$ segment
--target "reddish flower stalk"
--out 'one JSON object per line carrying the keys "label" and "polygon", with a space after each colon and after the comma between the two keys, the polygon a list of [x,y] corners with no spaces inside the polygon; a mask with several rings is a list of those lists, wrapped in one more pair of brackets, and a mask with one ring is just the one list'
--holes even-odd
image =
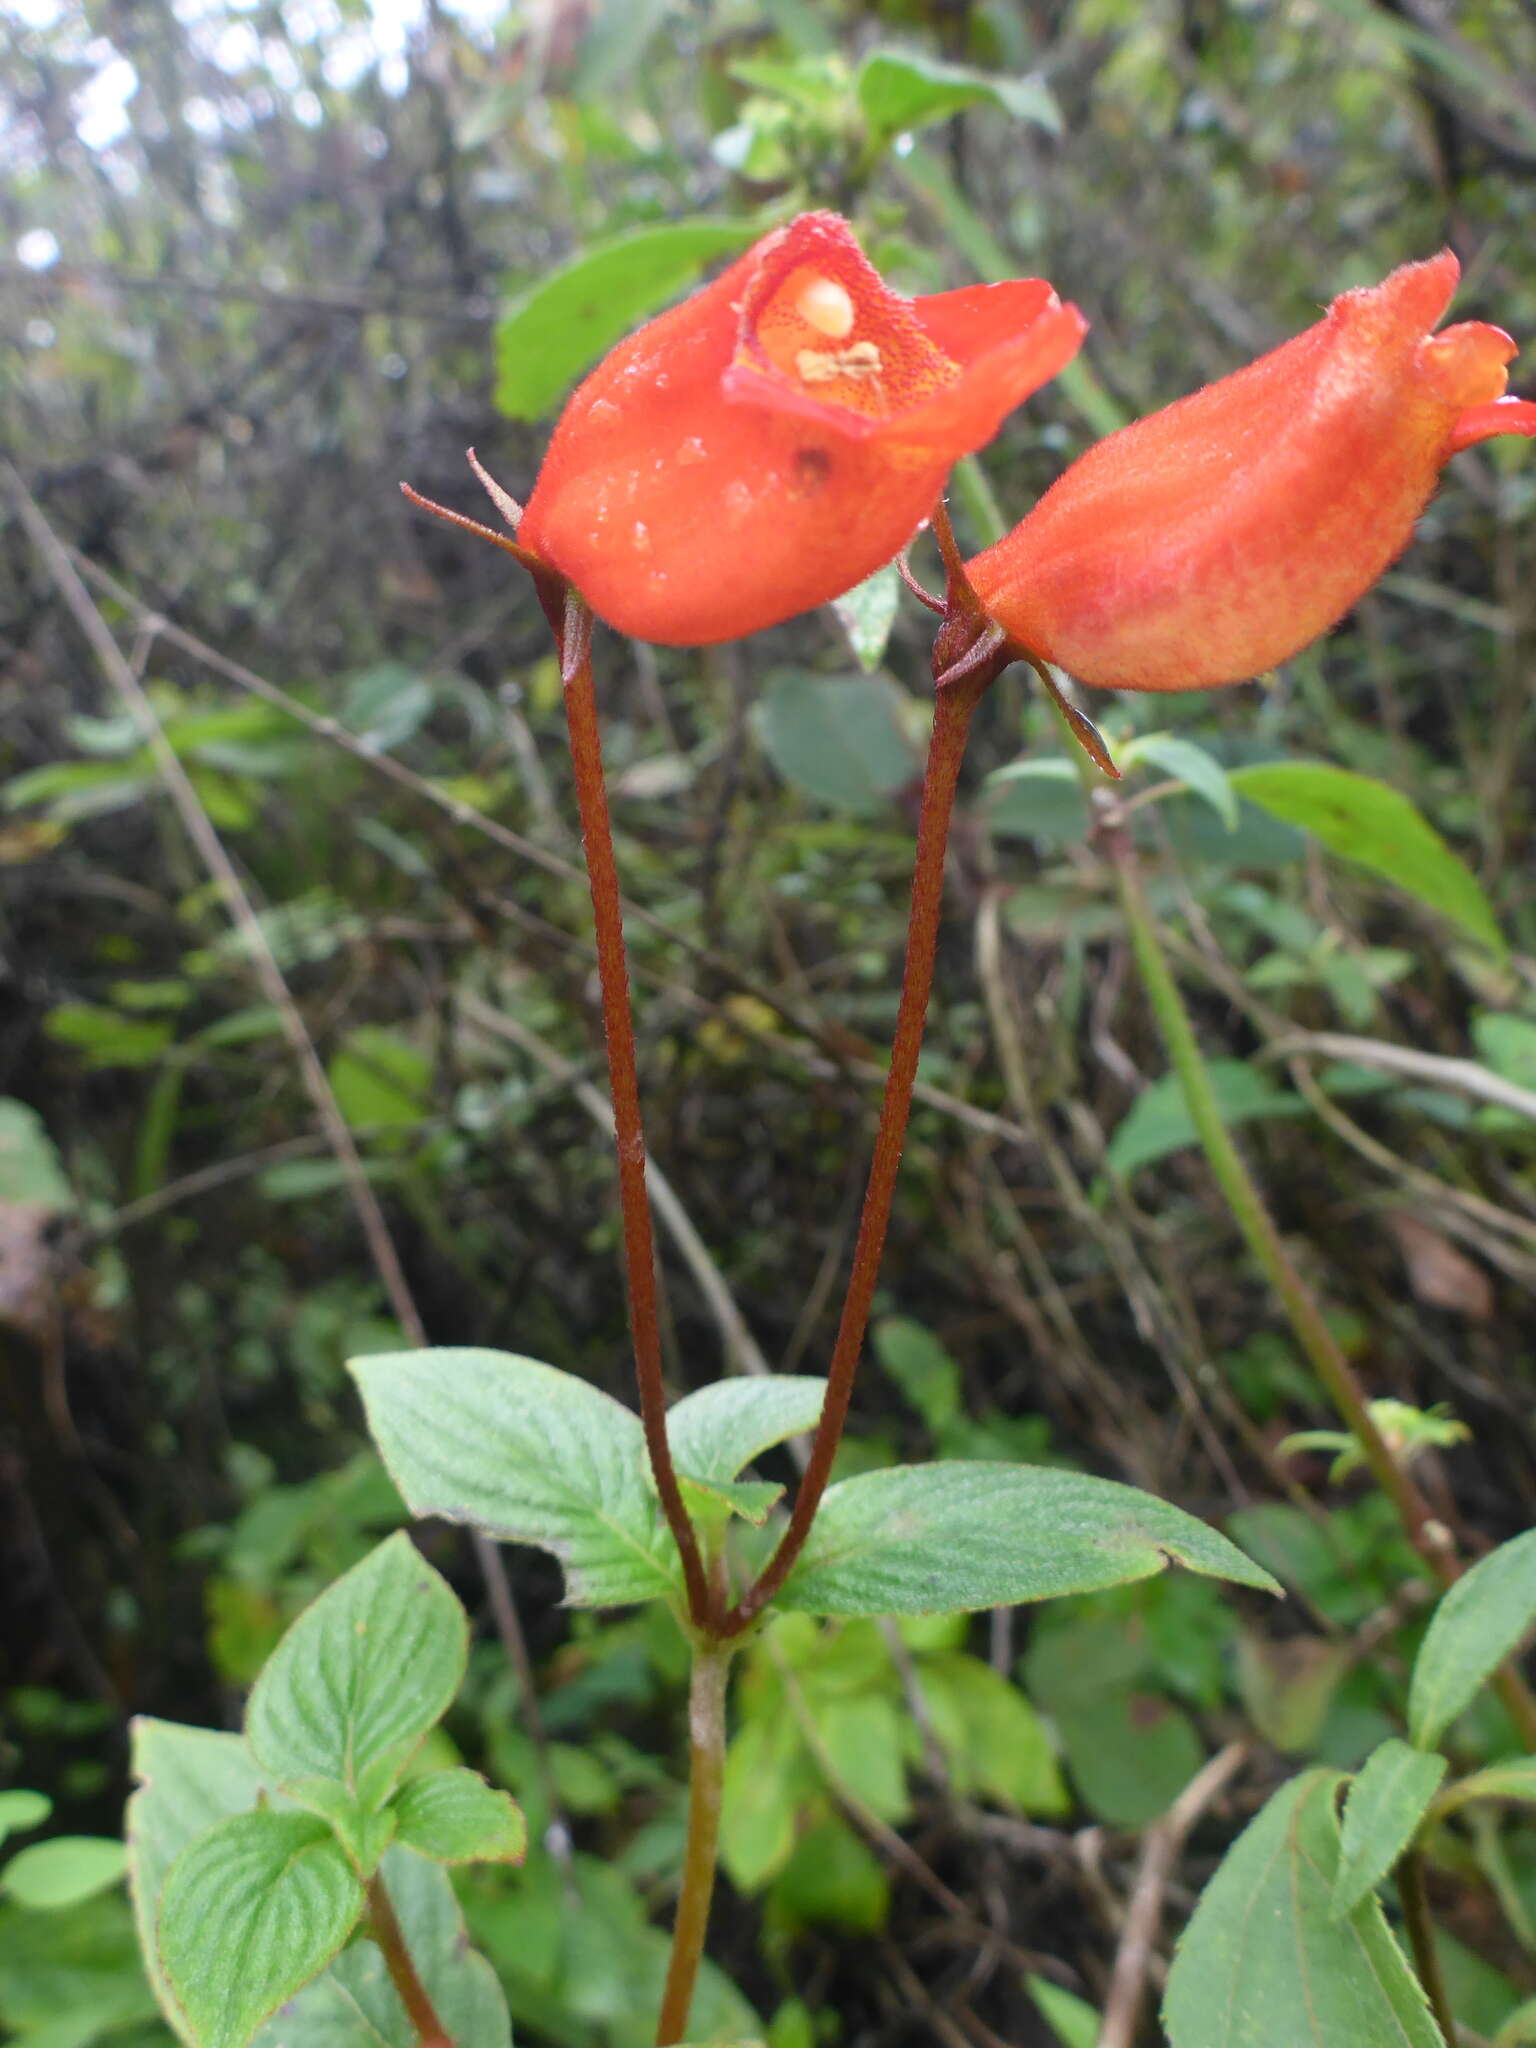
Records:
{"label": "reddish flower stalk", "polygon": [[689,1614],[696,1627],[706,1627],[713,1607],[697,1539],[680,1491],[667,1440],[652,1222],[647,1189],[636,1053],[620,901],[591,664],[591,614],[576,592],[567,595],[560,635],[561,676],[595,926],[599,977],[614,1117],[630,1316],[641,1417],[658,1498],[681,1557]]}
{"label": "reddish flower stalk", "polygon": [[[877,1282],[904,1145],[933,977],[942,910],[947,844],[962,759],[975,707],[1009,656],[1000,634],[983,623],[981,638],[967,641],[937,680],[934,723],[922,794],[903,980],[890,1064],[846,1295],[830,1361],[825,1401],[786,1530],[764,1570],[718,1627],[722,1639],[739,1635],[783,1585],[803,1549],[827,1485],[845,1422]],[[951,613],[938,645],[944,650],[948,628],[969,613],[951,581]],[[934,521],[951,556],[947,520],[941,505]]]}

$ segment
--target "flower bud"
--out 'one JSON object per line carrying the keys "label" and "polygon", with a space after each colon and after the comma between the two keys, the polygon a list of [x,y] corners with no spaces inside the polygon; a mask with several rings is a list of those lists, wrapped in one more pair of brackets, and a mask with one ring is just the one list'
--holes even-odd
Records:
{"label": "flower bud", "polygon": [[1432,334],[1454,292],[1460,265],[1449,251],[1400,268],[1378,286],[1343,293],[1317,324],[1245,368],[1106,438],[1074,463],[1011,533],[967,565],[981,602],[1017,646],[1094,686],[1176,692],[1242,680],[1284,661],[1335,623],[1401,554],[1449,456],[1495,434],[1536,435],[1536,404],[1503,396],[1515,344],[1496,326],[1469,322]]}

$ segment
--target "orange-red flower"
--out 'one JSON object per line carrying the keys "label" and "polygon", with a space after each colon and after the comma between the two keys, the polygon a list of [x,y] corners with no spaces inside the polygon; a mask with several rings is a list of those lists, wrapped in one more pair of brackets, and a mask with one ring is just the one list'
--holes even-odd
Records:
{"label": "orange-red flower", "polygon": [[1319,323],[1254,363],[1105,439],[1073,465],[1008,536],[966,565],[976,593],[1015,644],[1091,685],[1170,692],[1242,680],[1286,659],[1335,623],[1401,553],[1448,457],[1474,443],[1500,434],[1536,435],[1536,404],[1503,396],[1515,344],[1498,328],[1474,321],[1432,333],[1453,296],[1460,265],[1448,252],[1398,269],[1378,286],[1343,293]]}
{"label": "orange-red flower", "polygon": [[559,420],[517,538],[573,583],[596,612],[621,630],[666,645],[710,644],[764,628],[843,593],[899,551],[931,510],[954,460],[989,440],[1007,413],[1073,357],[1086,325],[1043,280],[1025,280],[907,300],[884,285],[840,216],[810,213],[765,236],[716,281],[620,343],[577,390]]}

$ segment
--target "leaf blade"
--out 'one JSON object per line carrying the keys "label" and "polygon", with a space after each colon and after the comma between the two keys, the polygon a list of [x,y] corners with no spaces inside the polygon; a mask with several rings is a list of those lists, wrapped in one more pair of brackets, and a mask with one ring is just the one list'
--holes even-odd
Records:
{"label": "leaf blade", "polygon": [[1334,1888],[1334,1915],[1344,1919],[1364,1901],[1398,1861],[1429,1808],[1449,1765],[1443,1757],[1427,1755],[1392,1737],[1373,1751],[1348,1791],[1343,1817],[1339,1866]]}
{"label": "leaf blade", "polygon": [[762,1452],[815,1426],[824,1401],[826,1381],[811,1376],[758,1375],[714,1382],[681,1399],[667,1413],[667,1433],[675,1464],[699,1481],[731,1481]]}
{"label": "leaf blade", "polygon": [[797,791],[828,807],[860,816],[877,816],[886,809],[895,795],[914,780],[918,766],[900,725],[901,695],[888,677],[877,675],[831,676],[785,669],[773,673],[751,711],[752,730],[780,775]]}
{"label": "leaf blade", "polygon": [[1331,1913],[1341,1834],[1333,1803],[1339,1774],[1315,1770],[1296,1777],[1273,1797],[1235,1843],[1205,1893],[1177,1947],[1162,2012],[1171,2048],[1343,2048],[1445,2048],[1442,2036],[1376,1902],[1370,1898],[1343,1921]]}
{"label": "leaf blade", "polygon": [[364,1890],[326,1824],[311,1815],[260,1810],[221,1821],[189,1845],[170,1868],[162,1898],[159,1925],[160,1957],[175,1996],[201,2048],[244,2048],[261,2024],[338,1953],[361,1913]]}
{"label": "leaf blade", "polygon": [[1265,762],[1231,772],[1229,781],[1239,794],[1285,822],[1310,831],[1330,851],[1369,869],[1452,921],[1501,959],[1509,951],[1481,884],[1405,795],[1378,780],[1320,762]]}
{"label": "leaf blade", "polygon": [[774,1604],[810,1613],[866,1616],[970,1610],[1090,1590],[1150,1575],[1175,1560],[1193,1570],[1273,1591],[1275,1582],[1224,1538],[1193,1517],[1130,1487],[1058,1469],[978,1461],[942,1460],[923,1467],[895,1467],[842,1481],[827,1492],[805,1550]]}
{"label": "leaf blade", "polygon": [[712,220],[701,217],[634,229],[596,242],[505,304],[495,325],[496,408],[512,418],[533,421],[548,412],[572,382],[628,331],[679,293],[713,257],[736,252],[760,231],[761,222]]}
{"label": "leaf blade", "polygon": [[569,1374],[517,1355],[469,1348],[375,1354],[349,1362],[359,1385],[371,1431],[392,1477],[415,1514],[440,1516],[552,1551],[564,1565],[567,1600],[574,1605],[618,1605],[674,1595],[678,1585],[677,1559],[645,1481],[644,1441],[639,1418],[606,1394]]}
{"label": "leaf blade", "polygon": [[246,1735],[258,1762],[293,1790],[310,1778],[335,1781],[370,1807],[389,1792],[410,1755],[452,1702],[467,1661],[468,1625],[456,1596],[402,1530],[389,1538],[325,1591],[289,1628],[258,1677],[247,1708]]}
{"label": "leaf blade", "polygon": [[527,1831],[524,1817],[511,1796],[490,1786],[482,1776],[466,1768],[452,1768],[412,1779],[403,1786],[392,1804],[398,1823],[397,1842],[432,1860],[449,1864],[479,1861],[521,1862],[527,1850]]}
{"label": "leaf blade", "polygon": [[1511,1653],[1536,1621],[1536,1529],[1502,1545],[1475,1564],[1441,1599],[1420,1647],[1409,1684],[1409,1738],[1419,1748],[1432,1748],[1498,1665]]}
{"label": "leaf blade", "polygon": [[250,1809],[269,1787],[269,1776],[260,1769],[242,1737],[138,1716],[132,1724],[132,1772],[136,1787],[128,1802],[125,1830],[130,1894],[140,1947],[151,1986],[168,2020],[183,2040],[189,2039],[186,2020],[177,2007],[160,1959],[157,1931],[159,1901],[167,1873],[182,1849],[217,1822]]}

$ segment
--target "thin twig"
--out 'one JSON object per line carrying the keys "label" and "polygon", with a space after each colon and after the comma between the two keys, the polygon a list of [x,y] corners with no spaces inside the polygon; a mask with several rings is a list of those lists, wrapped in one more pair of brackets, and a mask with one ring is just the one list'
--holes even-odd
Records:
{"label": "thin twig", "polygon": [[[1147,899],[1136,849],[1113,800],[1102,790],[1093,792],[1098,839],[1110,862],[1143,983],[1203,1151],[1240,1233],[1276,1295],[1295,1336],[1336,1409],[1356,1441],[1377,1485],[1391,1502],[1409,1542],[1442,1588],[1453,1586],[1463,1569],[1451,1530],[1432,1513],[1414,1477],[1387,1442],[1361,1384],[1318,1303],[1293,1262],[1261,1192],[1227,1126],[1188,1011],[1162,944],[1158,922]],[[1492,1681],[1528,1749],[1536,1749],[1536,1699],[1514,1659],[1501,1663]]]}
{"label": "thin twig", "polygon": [[[21,518],[60,595],[88,641],[106,679],[122,699],[139,730],[192,843],[219,888],[264,997],[277,1013],[327,1145],[341,1170],[346,1191],[395,1319],[412,1344],[425,1347],[427,1334],[381,1208],[318,1053],[249,896],[135,672],[122,653],[75,570],[72,558],[10,464],[0,464],[0,478],[9,488]],[[521,1629],[504,1625],[516,1609],[498,1548],[482,1531],[474,1530],[471,1539],[504,1646],[516,1669],[527,1664]],[[146,631],[160,623],[151,614],[140,621]]]}
{"label": "thin twig", "polygon": [[[160,638],[230,682],[283,712],[316,736],[448,818],[455,826],[478,834],[556,879],[586,887],[581,867],[491,817],[348,730],[333,717],[314,711],[304,702],[147,605],[130,588],[76,550],[69,553],[80,574],[142,620],[152,621]],[[783,993],[742,974],[740,966],[696,942],[659,915],[625,897],[624,918],[647,928],[743,993],[753,997],[810,1045],[765,1033],[767,1040],[813,1072],[850,1075],[870,1085],[885,1086],[887,1068],[861,1056],[862,1043],[843,1030],[786,1004]],[[1029,1144],[1029,1136],[1018,1125],[928,1083],[915,1084],[914,1099],[1001,1143]]]}
{"label": "thin twig", "polygon": [[1000,1954],[1022,1971],[1062,1975],[1064,1967],[1055,1960],[1024,1949],[1004,1933],[982,1920],[976,1909],[952,1889],[908,1840],[870,1808],[846,1779],[826,1743],[797,1676],[771,1634],[763,1640],[785,1689],[785,1695],[801,1736],[837,1807],[884,1861],[909,1877],[941,1907],[950,1920],[974,1936],[980,1948]]}
{"label": "thin twig", "polygon": [[[647,1183],[653,1208],[676,1245],[719,1328],[730,1370],[762,1376],[773,1370],[752,1335],[718,1267],[669,1181],[648,1150],[646,1158]],[[493,1007],[468,991],[459,993],[459,1010],[470,1022],[514,1045],[538,1063],[554,1079],[564,1082],[574,1100],[606,1135],[614,1136],[612,1101],[581,1075],[580,1069],[517,1018]]]}
{"label": "thin twig", "polygon": [[1475,1061],[1439,1055],[1365,1036],[1340,1033],[1302,1031],[1289,1033],[1268,1044],[1259,1055],[1261,1059],[1289,1057],[1299,1053],[1341,1060],[1425,1082],[1430,1085],[1467,1094],[1508,1109],[1529,1120],[1536,1121],[1536,1092],[1507,1080]]}
{"label": "thin twig", "polygon": [[1216,1800],[1249,1755],[1248,1744],[1233,1741],[1211,1758],[1188,1784],[1165,1816],[1148,1831],[1121,1934],[1096,2048],[1132,2048],[1141,2003],[1158,1936],[1167,1886],[1185,1839],[1209,1806]]}
{"label": "thin twig", "polygon": [[40,295],[72,294],[84,286],[100,285],[119,291],[177,295],[227,302],[246,302],[281,310],[350,318],[414,319],[437,324],[484,326],[494,318],[495,308],[490,300],[456,304],[439,287],[399,288],[390,293],[296,293],[267,287],[247,280],[202,280],[167,272],[137,272],[106,264],[56,264],[42,272],[15,263],[0,263],[0,284],[32,290]]}
{"label": "thin twig", "polygon": [[14,470],[5,464],[3,473],[23,522],[59,592],[91,646],[101,670],[130,713],[199,856],[217,884],[264,998],[275,1010],[328,1143],[341,1168],[348,1193],[396,1320],[414,1344],[425,1345],[426,1337],[380,1207],[313,1042],[284,979],[258,915],[181,762],[166,737],[150,699],[86,591],[67,552]]}

